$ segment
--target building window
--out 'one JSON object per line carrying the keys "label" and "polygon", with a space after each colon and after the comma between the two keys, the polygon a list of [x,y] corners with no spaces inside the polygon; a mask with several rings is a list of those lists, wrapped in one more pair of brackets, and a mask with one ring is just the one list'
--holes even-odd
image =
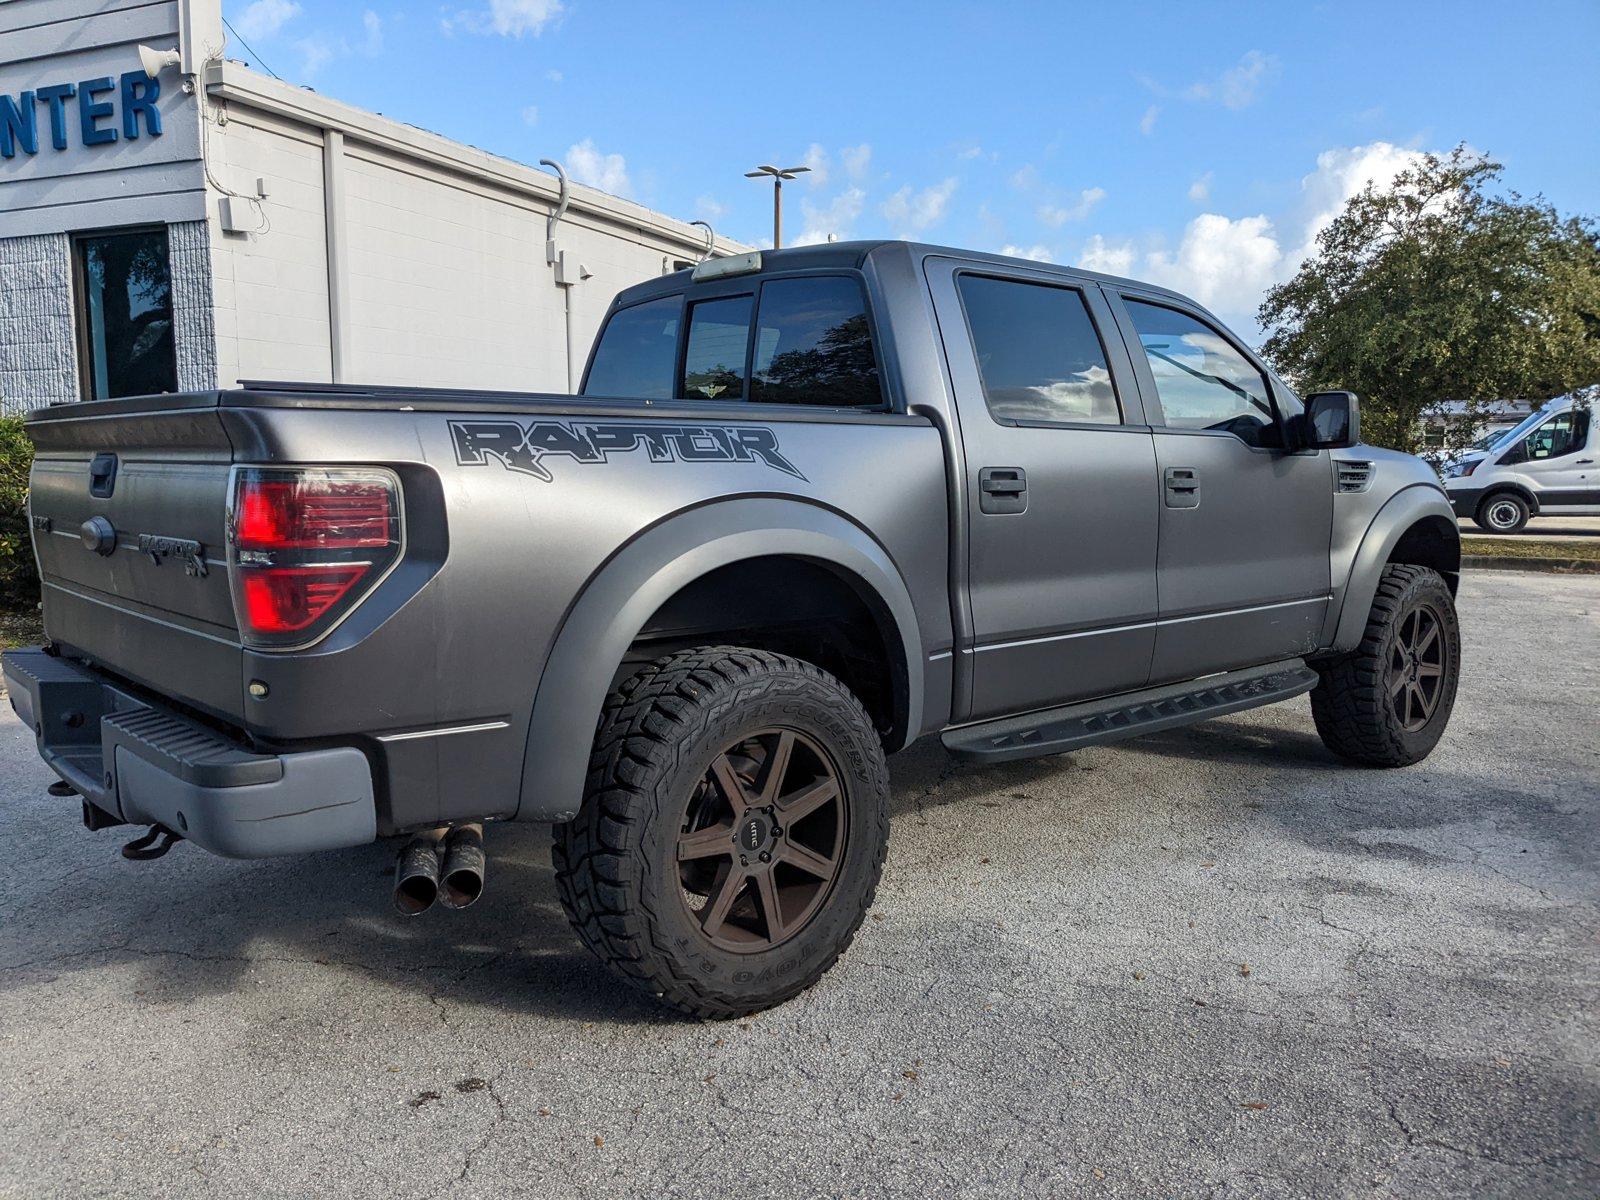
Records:
{"label": "building window", "polygon": [[83,235],[74,239],[74,265],[76,277],[76,315],[82,397],[90,400],[177,391],[177,376],[167,230],[162,228]]}

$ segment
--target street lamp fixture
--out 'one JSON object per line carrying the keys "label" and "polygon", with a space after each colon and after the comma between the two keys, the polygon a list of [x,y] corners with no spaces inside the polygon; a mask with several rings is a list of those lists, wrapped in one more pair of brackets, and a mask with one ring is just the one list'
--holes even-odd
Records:
{"label": "street lamp fixture", "polygon": [[811,168],[804,166],[781,168],[771,165],[762,165],[755,170],[746,173],[746,177],[751,178],[771,177],[774,185],[774,232],[773,241],[774,249],[781,247],[782,225],[782,212],[781,191],[782,181],[795,179],[799,174],[809,172]]}

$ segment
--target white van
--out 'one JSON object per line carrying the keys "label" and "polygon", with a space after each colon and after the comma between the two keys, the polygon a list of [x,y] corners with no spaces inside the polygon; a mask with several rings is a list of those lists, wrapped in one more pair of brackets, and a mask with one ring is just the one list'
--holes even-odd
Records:
{"label": "white van", "polygon": [[1444,485],[1458,516],[1471,518],[1483,529],[1496,533],[1519,532],[1532,516],[1600,515],[1599,437],[1589,408],[1565,397],[1552,401],[1497,438],[1487,450],[1470,452],[1446,466],[1443,472]]}

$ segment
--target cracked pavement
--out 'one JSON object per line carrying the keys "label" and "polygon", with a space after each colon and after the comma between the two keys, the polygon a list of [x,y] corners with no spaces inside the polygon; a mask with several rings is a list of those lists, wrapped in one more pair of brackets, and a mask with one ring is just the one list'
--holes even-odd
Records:
{"label": "cracked pavement", "polygon": [[878,906],[845,959],[807,995],[748,1021],[702,1025],[662,1011],[611,980],[569,934],[554,894],[543,827],[490,827],[488,890],[476,908],[403,920],[388,908],[393,845],[290,861],[224,862],[184,845],[154,864],[124,862],[116,850],[135,830],[83,831],[72,803],[44,795],[50,777],[9,708],[0,724],[0,823],[9,851],[0,879],[0,1195],[683,1196],[746,1195],[1596,1196],[1600,1182],[1600,579],[1473,572],[1463,582],[1466,673],[1448,737],[1424,765],[1390,773],[1339,766],[1319,745],[1304,700],[1114,747],[994,768],[963,767],[929,744],[893,759],[895,826]]}

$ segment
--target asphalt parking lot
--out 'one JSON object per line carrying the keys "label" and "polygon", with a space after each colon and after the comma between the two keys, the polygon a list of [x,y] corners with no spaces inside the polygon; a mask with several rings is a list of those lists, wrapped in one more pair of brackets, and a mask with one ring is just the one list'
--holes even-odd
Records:
{"label": "asphalt parking lot", "polygon": [[1475,572],[1462,588],[1467,667],[1453,726],[1431,760],[1407,771],[1339,767],[1316,741],[1305,700],[1121,746],[999,768],[960,767],[933,745],[894,759],[896,825],[877,911],[844,961],[809,994],[744,1023],[700,1024],[665,1014],[613,983],[569,935],[554,897],[543,828],[492,828],[489,888],[477,908],[405,921],[387,909],[392,848],[374,847],[302,861],[226,863],[184,846],[153,865],[118,858],[125,830],[85,833],[71,804],[44,795],[49,776],[8,707],[0,732],[0,832],[7,850],[0,900],[0,1195],[452,1196],[1445,1195],[1595,1196],[1600,1180],[1600,579]]}

